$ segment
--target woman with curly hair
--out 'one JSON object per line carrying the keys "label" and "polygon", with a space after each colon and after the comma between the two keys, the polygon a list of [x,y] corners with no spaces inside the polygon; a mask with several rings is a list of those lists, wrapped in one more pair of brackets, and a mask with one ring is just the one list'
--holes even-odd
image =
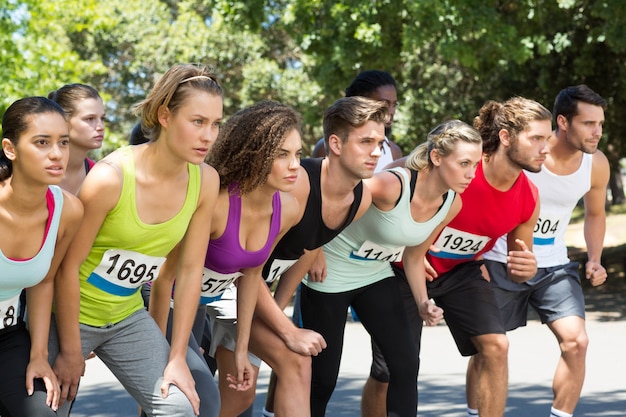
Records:
{"label": "woman with curly hair", "polygon": [[[300,167],[301,144],[299,115],[287,105],[264,100],[237,113],[225,124],[207,160],[220,174],[220,191],[211,225],[211,239],[206,256],[202,287],[201,302],[207,304],[212,338],[209,353],[217,359],[221,404],[220,416],[236,416],[247,407],[238,399],[241,391],[254,392],[261,359],[276,369],[285,370],[284,378],[290,378],[294,388],[292,398],[280,406],[284,415],[302,415],[302,408],[309,403],[310,373],[310,362],[308,358],[290,350],[275,331],[267,327],[262,345],[250,338],[252,319],[256,304],[259,286],[264,284],[261,274],[263,266],[275,244],[298,219],[301,207],[290,193],[295,186]],[[317,352],[324,347],[320,336],[309,331],[301,331],[310,336],[307,341]],[[259,357],[248,356],[248,350]]]}

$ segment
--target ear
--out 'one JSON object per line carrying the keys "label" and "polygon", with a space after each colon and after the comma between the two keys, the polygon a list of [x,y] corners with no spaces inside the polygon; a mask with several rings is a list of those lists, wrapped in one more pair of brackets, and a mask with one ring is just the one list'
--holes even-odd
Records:
{"label": "ear", "polygon": [[5,155],[9,160],[14,161],[16,158],[16,151],[15,146],[11,141],[11,140],[7,138],[3,138],[2,141],[2,149]]}
{"label": "ear", "polygon": [[558,130],[565,131],[567,131],[569,123],[568,122],[567,118],[563,115],[558,115],[556,119],[557,126]]}
{"label": "ear", "polygon": [[167,106],[160,106],[158,109],[157,114],[159,123],[164,127],[167,127],[171,116],[171,112]]}
{"label": "ear", "polygon": [[431,161],[434,166],[440,166],[442,161],[442,158],[438,151],[436,149],[432,149],[430,152],[429,156]]}
{"label": "ear", "polygon": [[332,153],[340,156],[343,143],[341,139],[337,135],[333,134],[331,134],[328,140],[328,154]]}
{"label": "ear", "polygon": [[503,146],[510,146],[511,142],[511,138],[509,132],[505,129],[501,129],[498,133],[500,141]]}

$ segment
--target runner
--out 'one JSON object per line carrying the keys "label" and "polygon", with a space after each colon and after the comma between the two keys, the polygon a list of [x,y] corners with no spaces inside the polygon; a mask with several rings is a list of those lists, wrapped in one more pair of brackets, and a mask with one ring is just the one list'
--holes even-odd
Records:
{"label": "runner", "polygon": [[[0,381],[0,415],[8,417],[56,416],[60,395],[59,383],[48,362],[47,347],[55,276],[59,265],[80,224],[83,210],[78,198],[58,188],[63,178],[70,154],[68,128],[63,110],[51,100],[41,97],[28,97],[16,101],[7,108],[2,119],[2,149],[0,153],[0,360],[2,364],[2,377]],[[27,325],[24,321],[25,300],[28,304]],[[25,298],[21,296],[26,287]]]}
{"label": "runner", "polygon": [[347,308],[352,305],[361,321],[387,360],[390,374],[386,415],[414,417],[417,410],[417,393],[415,387],[418,370],[415,344],[408,329],[408,323],[390,261],[404,259],[413,303],[417,302],[423,319],[433,324],[441,319],[443,313],[427,299],[425,280],[424,256],[437,234],[461,209],[461,200],[455,194],[463,192],[472,179],[481,155],[481,139],[477,131],[461,121],[447,121],[429,132],[427,141],[416,148],[407,159],[406,167],[382,172],[365,181],[372,194],[373,204],[364,215],[323,247],[326,260],[327,275],[325,279],[319,274],[309,274],[304,281],[301,301],[303,325],[321,333],[327,340],[328,348],[313,360],[312,388],[311,403],[313,416],[325,416],[326,407],[335,386],[339,370]]}
{"label": "runner", "polygon": [[540,216],[534,231],[534,251],[537,259],[538,271],[534,278],[524,283],[517,283],[508,279],[506,272],[506,237],[500,238],[493,250],[485,254],[485,261],[507,332],[526,325],[528,309],[530,305],[556,337],[561,352],[553,382],[554,399],[550,417],[571,417],[579,400],[585,376],[585,362],[588,340],[585,328],[585,304],[577,262],[569,262],[564,235],[573,210],[582,197],[585,201],[585,236],[589,258],[585,265],[585,275],[593,286],[601,285],[607,278],[606,269],[600,264],[606,225],[605,203],[609,174],[609,164],[605,155],[597,148],[602,136],[606,101],[584,84],[563,89],[556,97],[553,110],[556,128],[548,143],[549,153],[541,171],[537,173],[527,172],[528,176],[538,188],[541,202]]}
{"label": "runner", "polygon": [[[188,300],[199,299],[202,263],[209,236],[205,224],[211,217],[217,196],[219,179],[215,170],[202,162],[217,134],[222,117],[222,89],[212,74],[204,68],[188,65],[178,65],[171,68],[161,77],[147,97],[137,108],[145,128],[152,140],[147,144],[121,148],[97,163],[84,181],[79,197],[85,206],[85,218],[60,268],[59,278],[62,282],[55,306],[61,350],[57,357],[58,342],[51,331],[50,353],[62,386],[62,398],[74,395],[85,357],[93,350],[150,416],[217,416],[220,400],[197,396],[194,379],[203,378],[212,382],[210,370],[192,376],[186,361],[190,360],[187,347],[196,306]],[[142,283],[156,279],[167,254],[180,242],[182,247],[174,305],[175,310],[171,348],[157,325],[144,308],[139,289]],[[65,405],[58,415],[67,415]]]}
{"label": "runner", "polygon": [[[539,212],[539,205],[536,187],[528,180],[522,169],[538,171],[546,157],[546,141],[551,135],[551,113],[537,102],[516,96],[502,103],[491,101],[484,105],[474,123],[483,140],[483,158],[470,185],[462,195],[463,206],[460,212],[442,231],[434,244],[440,251],[429,251],[427,255],[427,293],[443,311],[446,322],[462,355],[471,356],[468,367],[475,367],[478,382],[467,385],[476,389],[467,393],[471,413],[480,410],[481,417],[503,416],[506,403],[508,371],[507,361],[508,343],[494,296],[482,267],[482,254],[493,247],[497,238],[509,232],[507,269],[512,279],[520,282],[531,278],[536,273],[536,262],[532,251],[532,234]],[[388,374],[385,365],[375,367],[380,374],[372,376],[372,382],[380,386],[371,391],[377,394],[384,391]],[[418,317],[416,303],[404,303],[409,317]],[[422,319],[416,319],[411,325],[417,329],[416,335],[421,334]],[[384,363],[384,358],[376,356],[374,362]],[[375,401],[384,403],[385,397],[381,395]]]}
{"label": "runner", "polygon": [[103,142],[106,118],[103,101],[97,90],[86,84],[68,84],[48,94],[48,98],[58,103],[66,113],[70,131],[70,158],[66,174],[61,184],[62,188],[76,194],[89,171],[95,163],[88,155],[89,151],[101,148]]}

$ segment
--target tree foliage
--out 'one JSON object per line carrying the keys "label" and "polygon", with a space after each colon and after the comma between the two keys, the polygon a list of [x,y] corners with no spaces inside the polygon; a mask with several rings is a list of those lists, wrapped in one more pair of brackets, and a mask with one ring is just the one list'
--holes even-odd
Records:
{"label": "tree foliage", "polygon": [[303,114],[305,144],[312,145],[320,135],[323,110],[343,94],[345,87],[361,69],[381,69],[390,72],[398,80],[401,103],[394,126],[394,138],[407,152],[424,139],[430,129],[447,118],[458,118],[470,122],[486,99],[502,100],[518,94],[535,99],[550,107],[555,94],[565,86],[585,82],[608,100],[603,148],[615,169],[626,145],[620,134],[625,128],[626,99],[621,93],[626,81],[626,8],[621,0],[440,0],[436,1],[380,0],[141,0],[26,1],[0,0],[0,111],[17,98],[26,95],[43,95],[67,82],[86,82],[99,89],[107,101],[108,123],[106,152],[124,142],[135,120],[132,109],[163,71],[179,61],[212,65],[225,86],[225,115],[264,98],[287,102]]}

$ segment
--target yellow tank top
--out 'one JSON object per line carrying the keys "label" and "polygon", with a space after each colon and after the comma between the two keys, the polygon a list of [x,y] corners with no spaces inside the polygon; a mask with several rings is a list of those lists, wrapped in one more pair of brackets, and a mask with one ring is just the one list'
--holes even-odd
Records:
{"label": "yellow tank top", "polygon": [[165,222],[157,224],[146,224],[139,219],[136,206],[135,164],[131,146],[118,149],[122,161],[123,183],[120,198],[116,205],[107,215],[98,233],[88,256],[80,268],[80,322],[91,326],[100,327],[119,322],[144,307],[139,288],[142,283],[156,278],[164,258],[185,235],[189,223],[198,203],[200,188],[200,166],[188,164],[189,179],[186,198],[182,209],[173,217]]}

